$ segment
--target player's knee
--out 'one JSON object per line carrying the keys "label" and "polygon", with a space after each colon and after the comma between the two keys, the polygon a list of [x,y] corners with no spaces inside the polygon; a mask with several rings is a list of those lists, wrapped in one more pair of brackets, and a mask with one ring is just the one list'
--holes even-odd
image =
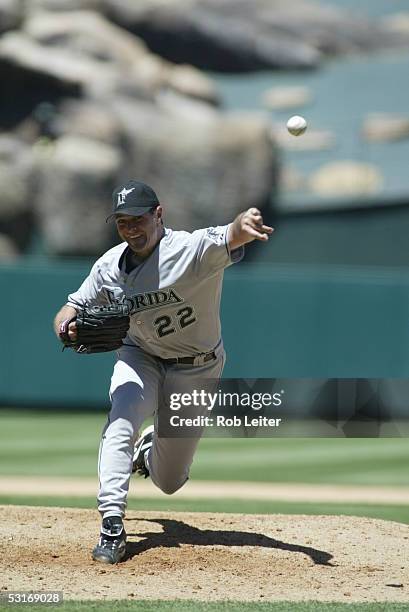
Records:
{"label": "player's knee", "polygon": [[172,495],[173,494],[180,489],[182,485],[175,485],[168,484],[164,485],[161,485],[160,488],[162,492],[168,495]]}
{"label": "player's knee", "polygon": [[156,483],[157,485],[163,493],[168,494],[166,495],[171,495],[178,491],[185,484],[189,477],[184,477],[183,479],[173,480],[168,480]]}
{"label": "player's knee", "polygon": [[109,417],[109,427],[125,432],[132,438],[134,442],[136,441],[142,422],[141,416],[135,406],[132,402],[125,402],[113,401]]}
{"label": "player's knee", "polygon": [[110,415],[112,420],[116,418],[125,418],[129,420],[137,420],[145,401],[142,391],[137,384],[127,383],[118,387],[114,391],[110,391],[111,407]]}

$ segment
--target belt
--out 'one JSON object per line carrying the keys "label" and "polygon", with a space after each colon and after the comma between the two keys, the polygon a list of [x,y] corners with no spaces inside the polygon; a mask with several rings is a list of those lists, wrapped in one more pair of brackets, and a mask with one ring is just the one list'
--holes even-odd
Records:
{"label": "belt", "polygon": [[193,357],[181,357],[177,358],[161,359],[161,361],[167,364],[180,364],[200,366],[201,365],[217,358],[215,351],[212,351],[207,353],[203,353]]}

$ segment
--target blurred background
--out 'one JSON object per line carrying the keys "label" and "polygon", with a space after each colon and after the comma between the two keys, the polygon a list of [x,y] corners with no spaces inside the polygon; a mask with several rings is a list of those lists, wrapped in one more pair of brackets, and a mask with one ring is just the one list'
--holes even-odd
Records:
{"label": "blurred background", "polygon": [[[0,406],[0,474],[40,474],[93,475],[99,434],[106,414],[113,355],[79,356],[62,350],[52,331],[52,319],[70,292],[77,288],[97,257],[117,242],[112,227],[103,222],[111,207],[111,192],[117,184],[132,177],[152,184],[164,206],[167,226],[186,230],[227,223],[248,206],[257,206],[276,230],[268,244],[250,244],[244,262],[226,271],[222,307],[222,321],[228,358],[224,374],[228,377],[330,377],[407,378],[409,374],[409,245],[409,8],[407,0],[252,0],[4,0],[0,0],[0,279],[1,287]],[[205,440],[197,462],[197,478],[313,482],[337,482],[359,484],[408,484],[406,440],[339,441],[305,441],[301,446],[285,440],[233,441]],[[309,130],[300,138],[288,135],[285,124],[295,113],[306,117]],[[252,459],[242,467],[244,443]]]}

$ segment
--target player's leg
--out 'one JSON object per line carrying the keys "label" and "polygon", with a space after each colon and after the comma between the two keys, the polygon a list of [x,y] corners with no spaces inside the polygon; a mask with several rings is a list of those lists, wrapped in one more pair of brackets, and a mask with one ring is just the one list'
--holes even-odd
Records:
{"label": "player's leg", "polygon": [[[196,437],[181,437],[169,438],[159,437],[154,433],[151,449],[145,454],[145,463],[154,484],[167,494],[172,494],[184,485],[188,479],[191,466],[201,435],[198,431]],[[212,379],[216,381],[220,378],[223,369],[225,358],[224,350],[221,346],[217,359],[213,362],[198,367],[174,365],[168,367],[164,384],[165,396],[169,397],[169,394],[173,388],[182,389],[186,392],[195,389],[200,389],[205,379]],[[208,416],[207,408],[203,408],[202,413],[201,409],[195,410],[195,415],[201,413]],[[158,415],[155,416],[157,423]],[[158,408],[161,410],[161,403]]]}
{"label": "player's leg", "polygon": [[162,375],[162,371],[156,360],[139,349],[132,347],[123,347],[118,353],[118,357],[111,380],[110,395],[112,406],[103,433],[100,446],[98,468],[100,487],[98,498],[98,508],[103,518],[111,516],[124,516],[132,468],[134,445],[140,428],[145,419],[153,415],[157,408],[157,393],[159,380]]}

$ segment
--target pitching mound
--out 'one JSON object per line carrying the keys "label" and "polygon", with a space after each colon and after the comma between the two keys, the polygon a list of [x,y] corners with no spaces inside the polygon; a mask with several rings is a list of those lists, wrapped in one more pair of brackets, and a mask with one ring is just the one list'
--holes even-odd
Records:
{"label": "pitching mound", "polygon": [[10,506],[0,506],[0,539],[4,547],[0,560],[0,591],[10,590],[63,591],[65,599],[180,599],[261,601],[274,600],[371,601],[409,601],[409,528],[403,524],[356,517],[217,514],[147,512],[129,512],[125,523],[128,536],[128,552],[126,561],[116,566],[105,566],[92,561],[90,553],[98,538],[99,518],[95,511],[75,509]]}

